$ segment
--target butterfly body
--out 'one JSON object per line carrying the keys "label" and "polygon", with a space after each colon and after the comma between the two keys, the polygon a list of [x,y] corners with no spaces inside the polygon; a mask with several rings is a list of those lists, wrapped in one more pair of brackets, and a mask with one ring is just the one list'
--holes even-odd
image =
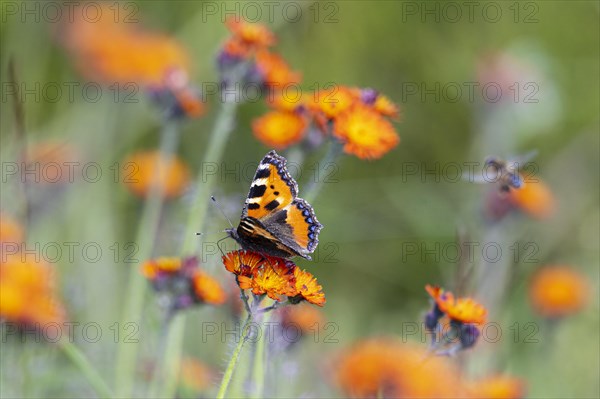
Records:
{"label": "butterfly body", "polygon": [[313,209],[306,201],[298,197],[298,186],[287,170],[285,158],[278,155],[275,151],[271,151],[263,159],[259,165],[250,188],[242,213],[240,223],[236,229],[228,229],[227,233],[245,249],[283,258],[298,256],[311,259],[309,254],[314,252],[318,243],[318,234],[323,226],[318,222]]}

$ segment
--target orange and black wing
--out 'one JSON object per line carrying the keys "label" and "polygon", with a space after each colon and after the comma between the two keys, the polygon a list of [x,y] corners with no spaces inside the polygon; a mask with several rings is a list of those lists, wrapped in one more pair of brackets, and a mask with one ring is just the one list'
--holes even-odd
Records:
{"label": "orange and black wing", "polygon": [[291,204],[297,195],[298,187],[296,183],[287,170],[286,165],[286,159],[280,156],[274,151],[270,151],[263,159],[259,165],[250,188],[242,214],[242,218],[249,217],[261,220]]}

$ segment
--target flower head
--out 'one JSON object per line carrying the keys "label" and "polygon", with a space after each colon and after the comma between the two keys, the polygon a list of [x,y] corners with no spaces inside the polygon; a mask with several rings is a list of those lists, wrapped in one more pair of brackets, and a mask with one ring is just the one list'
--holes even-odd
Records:
{"label": "flower head", "polygon": [[255,270],[259,269],[263,264],[265,260],[264,256],[256,252],[241,250],[230,252],[222,258],[226,270],[238,276],[252,276]]}
{"label": "flower head", "polygon": [[175,257],[163,257],[155,259],[149,260],[142,264],[141,268],[141,272],[151,283],[154,289],[157,293],[164,294],[169,300],[169,304],[170,310],[179,310],[188,308],[195,304],[202,303],[207,303],[213,305],[219,305],[225,302],[226,298],[226,294],[221,286],[217,281],[202,270],[198,268],[199,262],[196,257],[179,258]]}
{"label": "flower head", "polygon": [[124,169],[129,173],[124,180],[126,187],[137,196],[146,197],[155,185],[162,187],[164,198],[171,199],[181,195],[188,185],[190,180],[190,173],[186,164],[178,158],[174,157],[168,160],[160,153],[156,151],[148,151],[144,152],[138,152],[131,155],[124,160]]}
{"label": "flower head", "polygon": [[438,357],[427,357],[426,352],[409,344],[405,344],[396,339],[386,338],[377,338],[363,341],[346,350],[335,364],[335,375],[337,383],[345,394],[353,398],[391,397],[406,398],[452,398],[464,396],[459,376],[454,369],[445,359]]}
{"label": "flower head", "polygon": [[301,77],[299,73],[292,71],[286,61],[279,55],[275,53],[264,50],[257,53],[255,60],[257,69],[262,78],[263,83],[267,86],[278,88],[291,84],[299,83],[301,81]]}
{"label": "flower head", "polygon": [[54,282],[54,272],[51,265],[33,258],[24,253],[4,255],[0,265],[0,318],[19,324],[43,329],[47,323],[57,323],[62,325],[66,318],[64,308],[55,291]]}
{"label": "flower head", "polygon": [[328,119],[333,119],[343,112],[349,109],[359,100],[360,93],[357,89],[344,86],[334,86],[315,92],[312,101],[308,103],[309,108],[315,112],[322,113]]}
{"label": "flower head", "polygon": [[533,307],[540,315],[550,318],[557,318],[573,314],[579,311],[588,303],[590,287],[585,277],[570,266],[557,265],[543,267],[534,274],[529,287],[529,296]]}
{"label": "flower head", "polygon": [[322,286],[318,284],[318,282],[312,274],[299,268],[295,268],[294,272],[295,280],[295,295],[290,295],[290,301],[297,302],[304,300],[308,301],[308,302],[322,307],[326,302],[325,295],[322,290]]}
{"label": "flower head", "polygon": [[222,287],[218,281],[201,270],[196,270],[192,277],[193,288],[197,299],[202,302],[214,305],[219,305],[224,303],[226,299],[226,294]]}
{"label": "flower head", "polygon": [[281,323],[283,328],[290,327],[298,329],[303,333],[308,333],[323,328],[325,321],[323,313],[317,308],[310,306],[300,304],[297,306],[289,306],[280,310]]}
{"label": "flower head", "polygon": [[66,25],[62,35],[63,42],[74,58],[77,65],[88,78],[107,83],[129,83],[133,82],[148,87],[156,88],[165,86],[165,76],[175,70],[180,71],[187,77],[189,69],[189,60],[186,52],[179,43],[166,35],[145,31],[135,24],[114,20],[115,12],[111,9],[113,5],[106,3],[100,5],[99,21],[83,17],[87,14],[81,10],[73,13],[76,17]]}
{"label": "flower head", "polygon": [[255,136],[267,146],[277,149],[282,149],[298,142],[303,138],[307,125],[307,121],[298,113],[291,111],[272,111],[253,121],[252,128]]}
{"label": "flower head", "polygon": [[362,159],[374,159],[379,158],[389,151],[399,143],[399,138],[391,123],[372,108],[364,105],[355,105],[355,106],[337,116],[334,124],[333,135],[341,141],[344,145],[344,151],[357,156]]}
{"label": "flower head", "polygon": [[451,292],[444,291],[441,287],[426,285],[426,290],[434,300],[436,305],[442,313],[446,314],[450,319],[458,322],[465,323],[484,324],[487,312],[486,308],[471,298],[455,298]]}
{"label": "flower head", "polygon": [[267,27],[261,24],[253,23],[249,23],[238,17],[231,17],[226,20],[226,24],[232,35],[232,39],[236,41],[248,51],[253,50],[266,48],[275,44],[275,36]]}
{"label": "flower head", "polygon": [[525,184],[520,188],[510,190],[508,194],[509,202],[527,214],[538,219],[545,219],[552,215],[556,207],[556,202],[551,190],[545,183],[540,180],[533,181],[531,179],[525,180]]}
{"label": "flower head", "polygon": [[525,382],[521,379],[505,375],[493,375],[468,384],[468,389],[472,397],[480,398],[499,399],[523,399],[526,395],[526,391]]}
{"label": "flower head", "polygon": [[240,289],[250,289],[256,295],[267,294],[271,299],[280,300],[280,296],[292,295],[295,293],[294,288],[294,275],[293,271],[297,268],[294,263],[278,258],[269,257],[264,260],[263,264],[260,268],[254,269],[251,277],[242,276],[238,278]]}
{"label": "flower head", "polygon": [[281,296],[287,296],[291,303],[296,304],[304,300],[323,307],[325,299],[322,288],[311,274],[298,268],[292,261],[280,258],[269,256],[254,252],[241,250],[229,253],[223,257],[223,262],[226,269],[237,276],[238,284],[241,290],[249,289],[256,295],[266,295],[275,300],[281,300]]}

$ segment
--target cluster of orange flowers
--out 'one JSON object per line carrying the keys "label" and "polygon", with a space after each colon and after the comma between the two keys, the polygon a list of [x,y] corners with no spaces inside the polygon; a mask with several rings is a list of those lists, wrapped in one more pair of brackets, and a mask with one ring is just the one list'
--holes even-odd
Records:
{"label": "cluster of orange flowers", "polygon": [[[223,44],[218,60],[224,85],[229,85],[233,82],[258,82],[268,89],[267,103],[272,110],[252,123],[254,135],[267,146],[278,149],[282,149],[297,143],[308,137],[312,146],[320,144],[326,134],[330,134],[344,145],[344,152],[358,156],[362,159],[373,159],[380,158],[399,143],[399,137],[388,118],[397,118],[400,110],[391,100],[372,89],[361,89],[337,85],[316,91],[305,98],[297,85],[301,80],[300,74],[291,70],[283,58],[269,49],[275,42],[275,35],[263,25],[248,23],[240,19],[230,18],[225,22],[232,34]],[[295,91],[293,99],[287,91]],[[288,90],[292,85],[295,90]]]}
{"label": "cluster of orange flowers", "polygon": [[397,118],[399,111],[397,106],[385,96],[370,88],[362,89],[343,86],[334,86],[312,93],[310,98],[294,102],[284,97],[276,97],[268,104],[274,109],[254,121],[252,126],[255,136],[265,144],[277,148],[283,148],[299,142],[311,133],[310,128],[315,127],[322,140],[323,135],[330,134],[343,144],[345,152],[363,159],[374,159],[382,157],[399,143],[399,137],[388,118]]}
{"label": "cluster of orange flowers", "polygon": [[225,268],[236,276],[239,287],[243,290],[248,289],[255,295],[265,295],[274,300],[281,301],[282,297],[286,297],[290,303],[295,304],[304,301],[320,306],[325,304],[325,296],[315,277],[310,273],[297,267],[292,261],[265,255],[250,251],[238,250],[229,253],[222,258]]}
{"label": "cluster of orange flowers", "polygon": [[273,33],[263,25],[247,23],[238,16],[228,18],[225,23],[232,35],[225,40],[217,59],[223,82],[227,86],[240,82],[257,82],[271,89],[278,90],[287,85],[301,82],[301,76],[292,70],[284,59],[270,48],[276,41]]}
{"label": "cluster of orange flowers", "polygon": [[483,306],[471,298],[457,298],[450,292],[444,291],[441,287],[427,285],[425,288],[434,302],[433,308],[426,316],[425,321],[425,325],[428,330],[433,331],[437,329],[441,319],[445,316],[449,319],[451,330],[447,332],[441,340],[442,344],[450,337],[459,339],[459,344],[455,349],[466,349],[471,347],[476,343],[480,333],[476,325],[485,323],[487,312]]}
{"label": "cluster of orange flowers", "polygon": [[473,382],[463,380],[455,367],[444,358],[429,356],[425,350],[393,338],[372,338],[358,343],[344,352],[335,364],[335,379],[342,390],[351,398],[370,398],[379,397],[402,398],[494,398],[516,399],[523,398],[525,394],[524,385],[521,380],[505,376],[494,376]]}
{"label": "cluster of orange flowers", "polygon": [[198,267],[198,259],[195,257],[181,258],[173,257],[163,257],[147,261],[143,264],[141,270],[143,275],[149,280],[156,291],[161,293],[165,293],[171,298],[170,307],[171,310],[179,310],[188,308],[195,304],[204,303],[215,305],[219,305],[224,303],[226,299],[226,294],[219,282]]}
{"label": "cluster of orange flowers", "polygon": [[[196,92],[189,85],[190,62],[187,53],[179,43],[166,35],[145,31],[137,24],[127,20],[128,13],[123,9],[116,13],[114,6],[121,7],[116,3],[99,3],[98,19],[85,18],[86,12],[73,12],[74,18],[59,31],[61,41],[73,57],[76,65],[83,75],[89,79],[124,89],[133,84],[148,90],[154,100],[164,107],[168,116],[173,117],[183,116],[196,117],[204,113],[204,106]],[[123,20],[116,17],[122,16]]]}
{"label": "cluster of orange flowers", "polygon": [[54,284],[54,271],[52,266],[39,258],[36,259],[36,254],[14,253],[16,254],[3,254],[0,264],[0,318],[20,325],[33,327],[43,331],[45,326],[50,323],[62,325],[66,318],[65,310],[58,297]]}

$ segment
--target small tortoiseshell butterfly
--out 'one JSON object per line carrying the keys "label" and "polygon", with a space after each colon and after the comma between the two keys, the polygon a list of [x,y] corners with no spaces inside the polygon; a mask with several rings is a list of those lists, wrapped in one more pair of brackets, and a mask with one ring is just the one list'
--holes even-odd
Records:
{"label": "small tortoiseshell butterfly", "polygon": [[318,234],[323,226],[318,222],[313,209],[305,200],[297,197],[298,191],[298,185],[289,173],[286,167],[286,159],[273,151],[269,151],[259,164],[248,194],[237,229],[229,229],[225,231],[245,249],[281,258],[290,258],[294,256],[300,256],[307,259],[311,259],[309,254],[314,252],[318,243]]}

